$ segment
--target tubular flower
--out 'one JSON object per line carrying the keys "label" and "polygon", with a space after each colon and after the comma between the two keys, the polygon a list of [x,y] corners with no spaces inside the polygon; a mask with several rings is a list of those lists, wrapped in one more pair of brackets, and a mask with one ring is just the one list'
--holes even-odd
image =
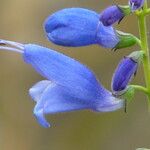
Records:
{"label": "tubular flower", "polygon": [[85,46],[93,44],[98,44],[106,48],[113,48],[119,43],[119,39],[113,27],[106,27],[100,22],[99,21],[99,14],[91,10],[80,8],[67,8],[54,13],[47,18],[44,23],[44,29],[47,36],[50,41],[58,45],[67,46],[71,46],[76,47],[81,46]]}
{"label": "tubular flower", "polygon": [[21,53],[25,62],[30,65],[41,75],[47,79],[37,83],[29,90],[29,94],[36,103],[35,107],[33,112],[39,123],[44,127],[49,127],[50,125],[45,118],[45,114],[51,114],[55,113],[72,111],[76,110],[89,109],[94,111],[103,112],[115,111],[123,106],[123,100],[115,98],[113,95],[100,84],[93,73],[88,68],[77,61],[71,58],[53,50],[38,45],[32,44],[27,44],[23,45],[18,43],[13,43],[9,41],[4,41],[4,40],[0,43],[6,44],[10,44],[18,48],[14,48],[2,46],[0,48],[3,49],[15,51]]}
{"label": "tubular flower", "polygon": [[142,8],[142,7],[144,4],[145,0],[129,0],[129,5],[132,11],[134,11],[138,9]]}
{"label": "tubular flower", "polygon": [[128,56],[123,58],[120,62],[117,68],[116,69],[112,79],[112,88],[113,94],[118,95],[123,94],[125,92],[128,85],[132,78],[136,73],[138,66],[139,61],[140,61],[143,54],[144,53],[138,52],[137,51],[132,53]]}

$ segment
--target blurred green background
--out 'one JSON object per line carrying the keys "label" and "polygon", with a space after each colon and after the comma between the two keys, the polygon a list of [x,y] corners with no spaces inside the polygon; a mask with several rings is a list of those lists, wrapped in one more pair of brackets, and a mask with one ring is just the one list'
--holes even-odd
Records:
{"label": "blurred green background", "polygon": [[[34,84],[43,78],[35,72],[30,66],[25,64],[19,54],[0,51],[0,56],[0,149],[3,150],[79,150],[133,150],[139,147],[150,147],[150,114],[148,111],[147,102],[143,93],[137,93],[133,102],[128,106],[126,115],[123,110],[121,110],[116,112],[103,114],[99,113],[95,113],[88,111],[83,111],[51,115],[46,116],[53,126],[49,129],[45,129],[39,126],[32,113],[33,108],[35,104],[28,95],[28,89]],[[129,54],[133,50],[137,50],[139,47],[135,47],[119,50],[116,52],[112,52],[95,45],[93,46],[78,48],[66,48],[54,45],[45,38],[42,26],[43,22],[48,15],[58,10],[68,7],[85,7],[99,12],[109,5],[114,4],[126,4],[128,0],[116,0],[112,1],[108,0],[0,0],[0,38],[5,39],[28,43],[38,43],[64,53],[79,60],[90,67],[95,73],[105,87],[110,89],[112,74],[117,65],[117,64],[122,57]],[[117,28],[123,31],[132,33],[138,36],[137,20],[135,16],[126,17]],[[143,84],[143,77],[142,66],[138,71],[136,78],[134,79],[134,83]]]}

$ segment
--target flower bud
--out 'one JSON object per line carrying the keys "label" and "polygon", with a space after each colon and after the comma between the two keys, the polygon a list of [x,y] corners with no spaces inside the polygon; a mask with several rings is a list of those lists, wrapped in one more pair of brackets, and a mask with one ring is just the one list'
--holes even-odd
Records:
{"label": "flower bud", "polygon": [[146,0],[129,0],[129,5],[132,11],[134,11],[141,8],[144,4],[144,1]]}
{"label": "flower bud", "polygon": [[44,24],[44,29],[49,41],[53,42],[55,44],[63,46],[75,47],[91,45],[92,44],[98,44],[103,47],[108,48],[112,48],[119,43],[119,38],[117,37],[115,29],[112,27],[107,27],[102,24],[99,20],[99,14],[91,10],[86,9],[82,8],[68,8],[56,12],[48,17],[45,21]]}
{"label": "flower bud", "polygon": [[115,5],[111,6],[107,8],[101,13],[100,20],[103,24],[105,26],[110,26],[114,24],[114,23],[118,21],[119,23],[126,15],[130,14],[131,11],[129,6],[122,6],[118,5]]}
{"label": "flower bud", "polygon": [[123,33],[117,31],[111,26],[108,27],[103,25],[99,20],[99,14],[91,10],[80,8],[67,8],[54,13],[47,18],[44,24],[44,29],[49,41],[53,42],[55,44],[63,46],[74,47],[85,46],[95,44],[97,44],[105,48],[116,49],[127,47],[132,45],[136,43],[135,39],[134,39],[132,35],[132,42],[129,41],[131,40],[126,40],[124,39],[129,39],[130,35]]}
{"label": "flower bud", "polygon": [[126,57],[123,58],[120,62],[117,68],[116,69],[112,79],[112,88],[113,94],[118,95],[119,95],[123,94],[126,90],[128,85],[132,78],[136,73],[138,67],[138,63],[139,63],[143,56],[143,52],[139,51],[136,51],[132,53]]}

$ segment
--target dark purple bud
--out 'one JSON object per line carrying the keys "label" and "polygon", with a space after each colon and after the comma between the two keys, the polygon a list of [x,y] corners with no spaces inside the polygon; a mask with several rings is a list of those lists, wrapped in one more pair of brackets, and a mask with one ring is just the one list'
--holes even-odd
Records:
{"label": "dark purple bud", "polygon": [[143,51],[135,51],[133,52],[129,55],[128,56],[123,58],[120,62],[113,76],[112,81],[112,90],[114,95],[120,95],[124,94],[127,90],[127,87],[132,78],[136,73],[138,66],[138,64],[142,61],[144,53]]}
{"label": "dark purple bud", "polygon": [[119,95],[116,93],[120,93],[120,92],[125,90],[132,77],[133,77],[137,70],[138,64],[138,63],[131,58],[127,57],[124,57],[120,62],[113,76],[112,83],[112,90],[114,94]]}
{"label": "dark purple bud", "polygon": [[110,26],[116,22],[118,21],[119,23],[124,17],[124,16],[128,15],[130,13],[130,9],[129,6],[122,6],[114,5],[112,6],[111,6],[102,11],[101,15],[100,16],[100,21],[102,22],[104,26]]}
{"label": "dark purple bud", "polygon": [[129,0],[129,5],[132,11],[134,11],[141,8],[144,4],[145,0]]}
{"label": "dark purple bud", "polygon": [[141,51],[136,51],[132,53],[128,56],[123,58],[120,62],[117,68],[116,69],[112,79],[112,90],[115,95],[119,95],[124,93],[125,92],[128,85],[132,78],[136,73],[138,66],[138,64],[141,60],[143,56],[143,52]]}

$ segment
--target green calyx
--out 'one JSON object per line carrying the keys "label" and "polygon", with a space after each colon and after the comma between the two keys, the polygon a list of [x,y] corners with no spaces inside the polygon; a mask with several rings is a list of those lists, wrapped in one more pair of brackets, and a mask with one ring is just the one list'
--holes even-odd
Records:
{"label": "green calyx", "polygon": [[135,91],[134,87],[130,86],[127,87],[127,88],[119,92],[114,96],[119,97],[120,97],[120,98],[125,100],[125,108],[124,106],[125,109],[125,113],[127,110],[127,104],[131,102],[132,101],[134,97]]}
{"label": "green calyx", "polygon": [[126,89],[125,93],[122,95],[123,99],[125,99],[128,103],[132,101],[133,98],[135,93],[135,89],[131,86],[128,86]]}
{"label": "green calyx", "polygon": [[145,53],[142,51],[135,51],[133,52],[126,57],[128,57],[135,61],[135,62],[140,63],[141,62],[143,58]]}
{"label": "green calyx", "polygon": [[118,96],[116,97],[120,97],[126,100],[131,101],[134,95],[135,90],[134,87],[133,87],[129,85],[130,86],[127,86],[124,90],[120,91],[117,91],[115,94],[113,91],[113,95]]}
{"label": "green calyx", "polygon": [[129,5],[118,5],[118,8],[123,12],[124,16],[126,16],[130,14],[131,14],[132,10],[131,12],[131,9]]}
{"label": "green calyx", "polygon": [[120,41],[119,42],[114,48],[115,50],[128,47],[135,45],[137,43],[137,39],[134,35],[127,33],[122,32],[117,30],[116,33]]}

